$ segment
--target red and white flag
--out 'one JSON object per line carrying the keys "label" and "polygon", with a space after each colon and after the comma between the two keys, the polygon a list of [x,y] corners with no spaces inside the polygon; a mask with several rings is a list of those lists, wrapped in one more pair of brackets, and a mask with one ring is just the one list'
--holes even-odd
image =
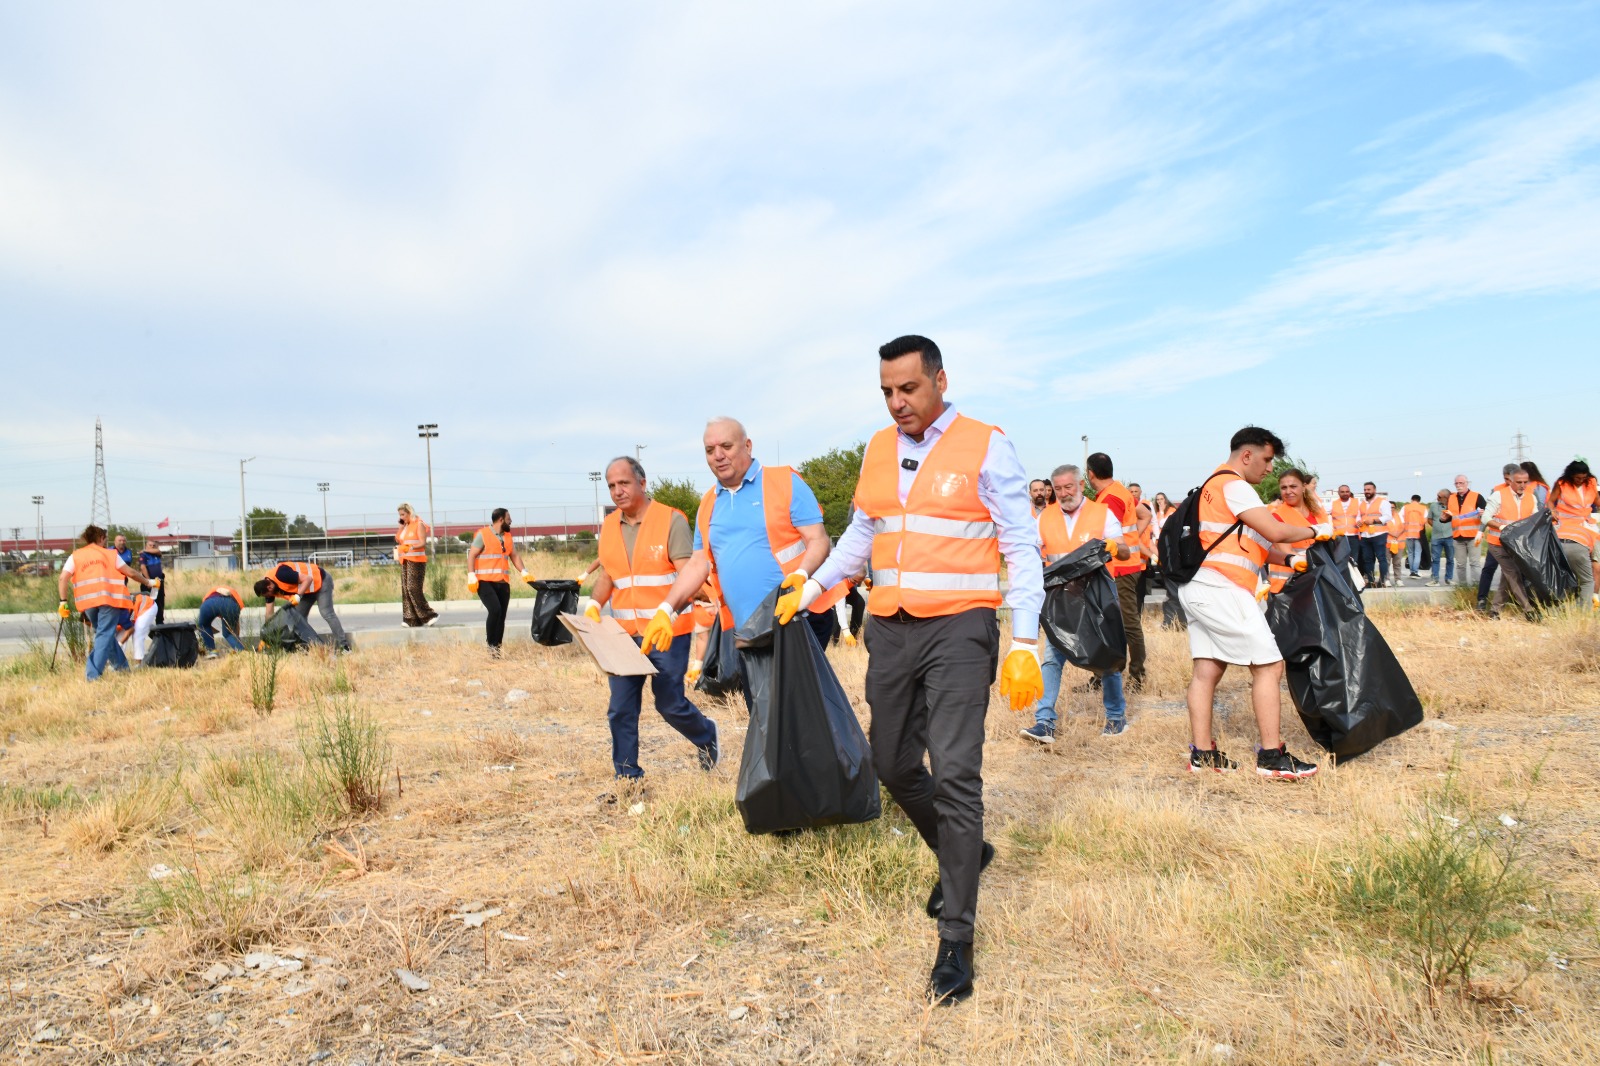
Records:
{"label": "red and white flag", "polygon": [[169,524],[169,518],[164,518],[159,522],[157,523],[156,528],[161,529],[167,528]]}

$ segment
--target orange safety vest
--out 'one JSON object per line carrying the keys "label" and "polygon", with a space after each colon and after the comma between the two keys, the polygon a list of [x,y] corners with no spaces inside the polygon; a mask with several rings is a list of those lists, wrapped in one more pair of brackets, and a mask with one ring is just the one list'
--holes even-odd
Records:
{"label": "orange safety vest", "polygon": [[125,580],[120,571],[121,560],[114,550],[98,545],[86,545],[75,551],[71,557],[73,565],[72,584],[75,606],[80,613],[95,607],[106,606],[125,609],[131,606],[132,601],[125,588]]}
{"label": "orange safety vest", "polygon": [[1072,532],[1068,532],[1065,515],[1059,504],[1048,505],[1038,518],[1042,554],[1045,565],[1053,564],[1091,540],[1100,540],[1104,537],[1105,519],[1110,510],[1101,502],[1084,499],[1081,503]]}
{"label": "orange safety vest", "polygon": [[1366,536],[1385,531],[1387,527],[1383,525],[1372,525],[1367,522],[1368,518],[1381,516],[1381,511],[1385,498],[1381,495],[1375,495],[1370,502],[1364,497],[1353,497],[1357,502],[1356,536]]}
{"label": "orange safety vest", "polygon": [[[1271,505],[1271,514],[1279,520],[1293,525],[1315,525],[1315,517],[1308,515],[1280,500]],[[1291,568],[1281,563],[1268,562],[1269,589],[1273,593],[1280,592],[1294,572]],[[1288,550],[1300,551],[1313,545],[1315,537],[1278,545]]]}
{"label": "orange safety vest", "polygon": [[[686,517],[676,509],[652,500],[648,505],[638,526],[631,558],[627,552],[621,529],[621,511],[612,511],[603,522],[599,544],[599,560],[614,586],[610,602],[613,615],[628,634],[638,635],[663,605],[677,574],[678,566],[669,558],[668,545],[672,516]],[[691,633],[694,626],[693,612],[684,611],[674,619],[672,632],[675,637]]]}
{"label": "orange safety vest", "polygon": [[1335,497],[1329,508],[1329,512],[1335,536],[1351,536],[1358,535],[1356,521],[1361,512],[1358,497],[1352,496],[1349,501],[1343,501]]}
{"label": "orange safety vest", "polygon": [[126,625],[118,625],[117,628],[131,630],[137,622],[140,616],[146,611],[154,609],[155,603],[154,598],[142,593],[137,595],[132,599],[128,621]]}
{"label": "orange safety vest", "polygon": [[220,586],[212,589],[202,599],[208,599],[214,596],[225,596],[233,599],[242,611],[244,607],[244,603],[242,595],[231,588],[224,586]]}
{"label": "orange safety vest", "polygon": [[1001,605],[1000,580],[1001,557],[995,521],[978,493],[980,471],[996,427],[958,414],[922,461],[903,505],[899,497],[898,429],[891,427],[878,431],[868,443],[854,500],[855,506],[874,522],[871,558],[873,585],[868,600],[868,612],[877,616],[891,616],[902,610],[915,617],[942,617],[977,608],[997,609]]}
{"label": "orange safety vest", "polygon": [[480,582],[508,582],[512,537],[510,532],[499,534],[490,526],[485,526],[478,532],[483,541],[483,548],[477,557],[471,573]]}
{"label": "orange safety vest", "polygon": [[283,566],[287,566],[293,569],[302,581],[308,577],[311,582],[308,594],[319,591],[322,584],[322,572],[320,567],[314,564],[299,562],[286,562],[273,569],[268,575],[273,584],[286,595],[294,595],[299,593],[299,582],[286,584],[277,577],[277,570]]}
{"label": "orange safety vest", "polygon": [[1133,551],[1129,560],[1121,562],[1113,561],[1109,566],[1110,573],[1115,577],[1138,573],[1144,569],[1145,563],[1140,551],[1137,533],[1133,531],[1137,524],[1137,506],[1127,488],[1120,481],[1112,480],[1097,489],[1095,502],[1106,504],[1115,516],[1117,508],[1109,506],[1112,500],[1120,501],[1123,509],[1119,521],[1129,531],[1122,539]]}
{"label": "orange safety vest", "polygon": [[1262,571],[1269,557],[1268,545],[1257,533],[1243,526],[1224,540],[1224,533],[1237,522],[1237,516],[1228,506],[1225,499],[1225,486],[1235,480],[1243,481],[1242,475],[1223,464],[1216,469],[1222,476],[1213,478],[1203,488],[1199,502],[1200,542],[1208,552],[1201,567],[1220,574],[1251,595],[1255,595]]}
{"label": "orange safety vest", "polygon": [[1452,492],[1446,503],[1446,512],[1452,516],[1451,533],[1453,539],[1475,539],[1482,529],[1482,511],[1487,503],[1481,493],[1468,489],[1465,499],[1476,502],[1467,510],[1471,517],[1461,518],[1463,511],[1463,502],[1457,493]]}
{"label": "orange safety vest", "polygon": [[[1493,517],[1506,524],[1533,515],[1538,508],[1537,499],[1531,482],[1519,499],[1508,486],[1500,488],[1500,503],[1498,511]],[[1488,544],[1497,546],[1501,544],[1501,529],[1489,529],[1486,536]]]}
{"label": "orange safety vest", "polygon": [[418,516],[413,514],[412,518],[396,532],[395,538],[400,550],[400,562],[427,562],[426,543],[428,529]]}
{"label": "orange safety vest", "polygon": [[1596,534],[1589,522],[1593,506],[1597,497],[1597,481],[1592,476],[1586,485],[1576,488],[1560,480],[1547,498],[1547,504],[1554,511],[1557,522],[1557,534],[1560,539],[1571,541],[1584,545],[1592,551],[1596,541]]}
{"label": "orange safety vest", "polygon": [[1404,534],[1407,539],[1420,539],[1427,520],[1427,506],[1414,501],[1406,504],[1402,510],[1404,518]]}
{"label": "orange safety vest", "polygon": [[[764,519],[771,552],[782,573],[786,576],[798,569],[805,550],[805,542],[791,520],[794,470],[786,466],[762,466],[762,492]],[[712,583],[719,602],[724,601],[710,540],[710,524],[715,502],[716,490],[714,486],[703,495],[696,517],[696,524],[701,543],[712,563]],[[848,587],[843,581],[821,593],[808,609],[812,613],[821,613],[831,609],[848,594]],[[731,613],[724,604],[722,609],[725,629],[732,626]]]}

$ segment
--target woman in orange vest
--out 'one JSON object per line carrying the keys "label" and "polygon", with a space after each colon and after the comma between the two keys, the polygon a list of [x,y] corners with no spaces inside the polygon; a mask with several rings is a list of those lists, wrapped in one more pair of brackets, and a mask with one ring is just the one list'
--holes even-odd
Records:
{"label": "woman in orange vest", "polygon": [[424,591],[424,581],[427,563],[426,543],[431,530],[415,513],[409,502],[398,505],[398,526],[395,536],[396,541],[395,558],[402,568],[402,606],[403,626],[414,627],[432,625],[438,616],[428,603]]}
{"label": "woman in orange vest", "polygon": [[124,671],[129,668],[117,638],[117,623],[133,602],[127,593],[125,579],[137,581],[146,588],[151,587],[152,581],[133,570],[105,545],[107,531],[95,525],[88,525],[81,535],[84,544],[68,558],[58,578],[59,614],[64,623],[70,616],[67,599],[70,590],[76,608],[93,632],[93,642],[86,661],[86,679],[95,681],[108,669]]}
{"label": "woman in orange vest", "polygon": [[[1288,468],[1279,474],[1278,499],[1269,510],[1273,518],[1293,526],[1316,527],[1330,521],[1322,510],[1320,502],[1308,490],[1309,476],[1297,468]],[[1268,562],[1269,589],[1272,594],[1280,592],[1294,571],[1287,562]],[[1313,538],[1280,543],[1278,547],[1287,552],[1301,553],[1314,542]],[[1330,525],[1326,532],[1333,533]]]}
{"label": "woman in orange vest", "polygon": [[1579,459],[1569,463],[1553,487],[1548,498],[1548,506],[1556,523],[1557,535],[1570,567],[1580,582],[1579,606],[1584,609],[1591,607],[1596,587],[1596,575],[1600,565],[1596,563],[1597,533],[1593,523],[1597,497],[1597,482],[1586,461]]}
{"label": "woman in orange vest", "polygon": [[228,585],[211,588],[203,599],[199,610],[198,623],[201,638],[209,658],[216,658],[215,641],[212,628],[213,624],[220,624],[223,637],[230,649],[237,652],[246,650],[238,636],[242,611],[244,604],[242,595]]}

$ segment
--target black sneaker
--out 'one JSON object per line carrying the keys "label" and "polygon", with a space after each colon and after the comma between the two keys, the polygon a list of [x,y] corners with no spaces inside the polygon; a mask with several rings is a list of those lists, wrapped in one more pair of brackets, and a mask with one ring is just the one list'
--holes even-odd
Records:
{"label": "black sneaker", "polygon": [[1055,729],[1050,725],[1043,723],[1037,723],[1033,726],[1019,730],[1020,734],[1026,738],[1041,744],[1050,745],[1054,743],[1055,735]]}
{"label": "black sneaker", "polygon": [[710,771],[716,767],[720,759],[719,729],[715,720],[706,717],[713,729],[713,736],[711,742],[707,745],[697,749],[699,757],[700,768],[704,771]]}
{"label": "black sneaker", "polygon": [[1261,776],[1274,779],[1299,780],[1314,776],[1318,771],[1317,765],[1300,760],[1290,754],[1284,746],[1277,749],[1262,749],[1258,751],[1256,773]]}
{"label": "black sneaker", "polygon": [[[941,918],[944,899],[942,887],[942,881],[936,881],[925,906],[925,911],[930,918],[937,919]],[[991,843],[983,841],[980,862],[980,874],[992,862],[995,856],[995,849]]]}
{"label": "black sneaker", "polygon": [[1104,737],[1117,737],[1125,734],[1128,730],[1128,724],[1126,719],[1116,719],[1118,720],[1107,719],[1104,725],[1101,736]]}
{"label": "black sneaker", "polygon": [[1237,770],[1238,764],[1219,751],[1215,745],[1210,750],[1202,750],[1191,745],[1188,769],[1190,773],[1201,773],[1207,771],[1227,773]]}

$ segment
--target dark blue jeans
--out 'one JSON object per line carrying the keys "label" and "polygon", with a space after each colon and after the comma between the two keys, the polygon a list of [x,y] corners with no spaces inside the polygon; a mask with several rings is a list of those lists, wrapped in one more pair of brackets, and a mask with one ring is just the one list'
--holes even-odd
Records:
{"label": "dark blue jeans", "polygon": [[[715,727],[685,695],[684,674],[687,668],[692,636],[686,634],[675,638],[666,652],[652,652],[647,655],[658,672],[649,678],[656,709],[668,723],[698,749],[708,747],[715,738]],[[643,676],[613,676],[609,679],[610,693],[608,717],[611,733],[614,770],[619,778],[638,778],[644,775],[638,763],[639,729],[643,690],[647,678]],[[640,637],[634,636],[635,644],[641,643]]]}
{"label": "dark blue jeans", "polygon": [[116,625],[123,611],[111,606],[91,607],[83,613],[93,632],[92,643],[86,662],[86,678],[91,681],[97,679],[107,670],[127,671],[129,666],[120,644],[116,639]]}
{"label": "dark blue jeans", "polygon": [[1389,556],[1387,545],[1387,536],[1360,537],[1360,552],[1358,566],[1369,584],[1379,581],[1387,581],[1389,568],[1388,562]]}
{"label": "dark blue jeans", "polygon": [[209,596],[200,607],[198,621],[201,639],[208,653],[216,650],[212,627],[213,623],[220,621],[224,640],[233,651],[246,650],[237,635],[239,629],[240,613],[238,605],[230,596]]}

